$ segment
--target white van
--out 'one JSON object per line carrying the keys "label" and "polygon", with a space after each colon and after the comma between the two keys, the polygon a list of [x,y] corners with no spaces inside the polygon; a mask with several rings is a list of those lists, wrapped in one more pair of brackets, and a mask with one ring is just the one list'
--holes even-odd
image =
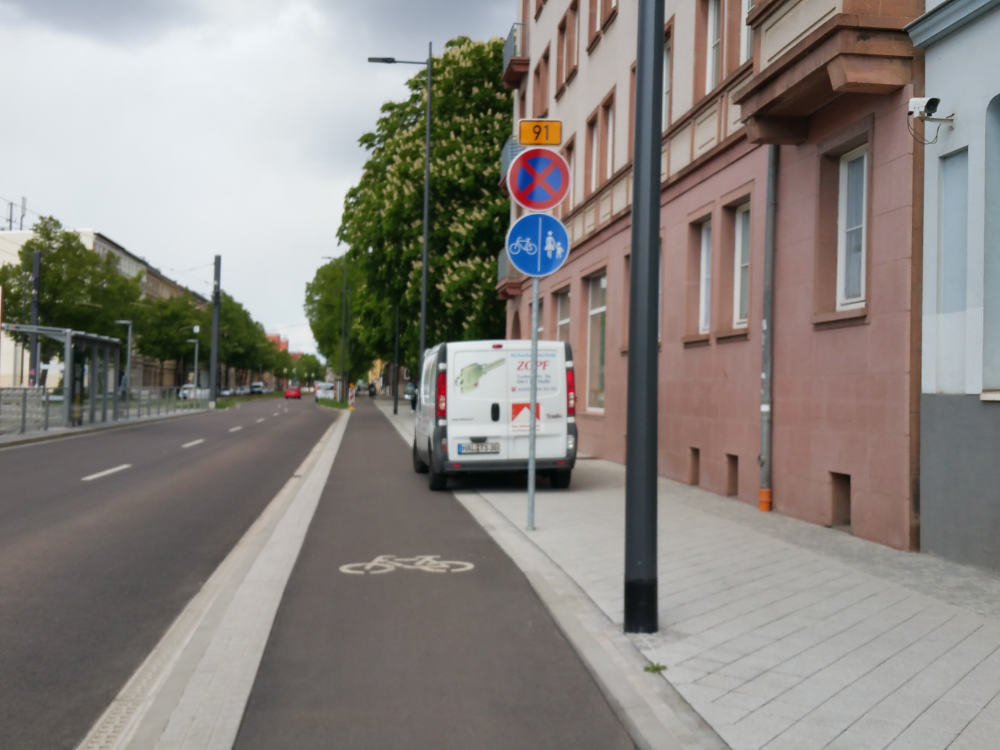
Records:
{"label": "white van", "polygon": [[[412,465],[417,473],[429,472],[431,489],[445,489],[448,475],[479,471],[526,470],[529,461],[531,346],[530,340],[492,340],[442,343],[425,351],[417,393]],[[547,475],[553,488],[568,488],[576,457],[575,388],[570,344],[558,341],[539,341],[536,418],[536,470]]]}

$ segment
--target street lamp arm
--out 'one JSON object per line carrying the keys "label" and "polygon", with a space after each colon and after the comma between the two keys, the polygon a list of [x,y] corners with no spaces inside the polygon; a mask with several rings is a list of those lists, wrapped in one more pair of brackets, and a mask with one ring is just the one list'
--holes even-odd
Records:
{"label": "street lamp arm", "polygon": [[393,57],[368,57],[367,61],[371,63],[400,64],[427,65],[428,61],[399,60]]}

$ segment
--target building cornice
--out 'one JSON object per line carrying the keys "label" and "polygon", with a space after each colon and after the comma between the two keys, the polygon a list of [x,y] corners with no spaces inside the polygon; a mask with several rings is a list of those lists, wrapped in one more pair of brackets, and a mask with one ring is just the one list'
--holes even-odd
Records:
{"label": "building cornice", "polygon": [[905,29],[916,47],[927,47],[937,42],[988,12],[1000,6],[1000,0],[948,0],[906,26]]}

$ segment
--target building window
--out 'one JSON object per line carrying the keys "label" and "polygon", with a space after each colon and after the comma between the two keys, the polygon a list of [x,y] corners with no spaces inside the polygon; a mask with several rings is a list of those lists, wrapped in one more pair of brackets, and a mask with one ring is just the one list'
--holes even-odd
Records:
{"label": "building window", "polygon": [[671,121],[671,82],[672,60],[672,41],[668,33],[664,43],[663,56],[663,78],[662,85],[663,89],[662,110],[662,130],[666,130],[669,126]]}
{"label": "building window", "polygon": [[748,313],[750,241],[750,205],[747,203],[737,208],[734,213],[733,250],[733,328],[739,328],[747,327]]}
{"label": "building window", "polygon": [[867,155],[868,149],[867,144],[840,157],[838,185],[837,266],[837,310],[843,310],[863,306],[865,302],[866,212]]}
{"label": "building window", "polygon": [[607,281],[605,273],[588,280],[589,297],[588,302],[588,330],[587,408],[603,409],[605,405],[605,354],[606,332],[606,295]]}
{"label": "building window", "polygon": [[754,0],[740,0],[740,53],[739,62],[742,64],[751,58],[753,51],[753,28],[746,23],[747,16],[754,6]]}
{"label": "building window", "polygon": [[574,177],[576,173],[575,152],[575,136],[568,138],[562,152],[565,160],[569,169],[570,176],[570,184],[565,198],[561,205],[561,215],[566,216],[572,209],[575,204],[575,184]]}
{"label": "building window", "polygon": [[547,47],[539,60],[533,75],[533,116],[537,118],[547,116],[549,99],[549,48]]}
{"label": "building window", "polygon": [[600,9],[600,0],[589,0],[588,44],[593,44],[594,40],[599,36],[601,28]]}
{"label": "building window", "polygon": [[614,141],[615,131],[614,108],[614,99],[612,95],[602,106],[601,115],[602,134],[603,168],[600,177],[602,181],[609,179],[614,172]]}
{"label": "building window", "polygon": [[711,220],[705,220],[700,227],[700,253],[698,295],[698,331],[702,334],[707,334],[710,328],[711,280]]}
{"label": "building window", "polygon": [[576,71],[578,59],[578,45],[579,23],[578,19],[577,2],[573,1],[559,24],[558,31],[557,70],[557,90],[561,90]]}
{"label": "building window", "polygon": [[598,177],[600,161],[598,117],[595,115],[587,122],[587,163],[585,177],[585,189],[584,194],[586,198],[595,191],[598,184]]}
{"label": "building window", "polygon": [[570,293],[568,289],[556,294],[557,322],[557,340],[565,342],[570,342]]}
{"label": "building window", "polygon": [[705,38],[706,46],[705,83],[705,94],[709,93],[718,85],[719,77],[721,46],[720,0],[707,0],[706,34]]}
{"label": "building window", "polygon": [[968,216],[968,150],[962,150],[940,159],[940,212],[937,311],[941,313],[962,312],[966,310]]}

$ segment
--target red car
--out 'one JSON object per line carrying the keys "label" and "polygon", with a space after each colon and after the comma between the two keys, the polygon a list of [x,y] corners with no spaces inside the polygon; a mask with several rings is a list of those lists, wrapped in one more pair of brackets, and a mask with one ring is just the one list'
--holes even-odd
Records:
{"label": "red car", "polygon": [[285,388],[284,395],[284,399],[292,398],[301,399],[301,391],[299,385],[290,385]]}

